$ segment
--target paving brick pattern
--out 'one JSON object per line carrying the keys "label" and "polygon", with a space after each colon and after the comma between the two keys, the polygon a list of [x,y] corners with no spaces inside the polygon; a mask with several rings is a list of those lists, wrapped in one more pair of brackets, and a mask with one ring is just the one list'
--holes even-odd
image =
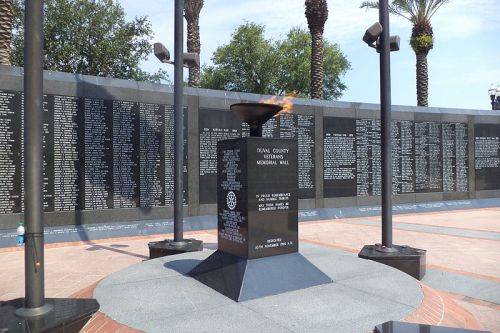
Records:
{"label": "paving brick pattern", "polygon": [[[91,297],[92,291],[99,280],[112,273],[148,258],[147,242],[173,237],[170,235],[156,235],[48,245],[45,251],[46,297]],[[500,241],[448,235],[394,228],[394,243],[427,249],[427,267],[447,272],[492,281],[500,284]],[[500,305],[438,290],[422,285],[425,297],[421,307],[415,312],[403,319],[409,322],[417,322],[473,329],[485,329],[496,333],[500,333]],[[353,223],[354,219],[344,219],[313,222],[300,224],[299,233],[301,240],[354,253],[359,252],[363,245],[380,242],[380,220],[375,218],[364,218],[374,224],[362,225]],[[500,233],[500,208],[488,209],[401,215],[394,216],[394,222],[437,226],[456,229],[477,230],[494,233]],[[24,253],[21,248],[0,249],[0,261],[3,265],[0,275],[0,301],[24,296]],[[84,332],[139,332],[120,324],[100,312],[84,327]],[[207,248],[215,249],[217,241],[215,230],[186,233],[186,237],[190,236],[203,240]]]}

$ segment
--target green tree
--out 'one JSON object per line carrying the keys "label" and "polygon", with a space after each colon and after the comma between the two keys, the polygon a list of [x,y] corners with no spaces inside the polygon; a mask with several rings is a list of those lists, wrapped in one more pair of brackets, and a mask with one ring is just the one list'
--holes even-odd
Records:
{"label": "green tree", "polygon": [[[44,68],[50,70],[126,79],[156,81],[168,78],[165,71],[161,70],[153,74],[148,73],[140,69],[139,64],[153,51],[150,42],[152,31],[149,22],[146,17],[137,17],[131,22],[126,22],[123,8],[114,0],[45,0],[44,5]],[[12,63],[19,66],[23,66],[24,28],[24,0],[16,0],[11,59]]]}
{"label": "green tree", "polygon": [[323,35],[325,23],[328,17],[328,9],[326,0],[305,0],[305,14],[312,39],[311,40],[312,57],[311,58],[311,98],[316,99],[323,99],[323,89],[324,51]]}
{"label": "green tree", "polygon": [[[200,12],[203,6],[204,2],[203,0],[185,0],[184,7],[184,15],[186,19],[187,23],[187,51],[190,52],[200,54],[201,43],[200,42],[200,35],[199,18]],[[200,87],[200,66],[189,66],[189,86],[194,87]]]}
{"label": "green tree", "polygon": [[10,49],[12,29],[14,13],[13,0],[0,0],[0,64],[6,65],[10,65]]}
{"label": "green tree", "polygon": [[[281,60],[280,74],[278,86],[286,93],[296,94],[301,97],[306,97],[311,96],[311,36],[309,32],[300,28],[292,28],[283,41],[278,42],[278,49]],[[332,44],[324,39],[323,72],[323,92],[322,94],[324,99],[337,99],[341,97],[346,86],[341,79],[344,74],[350,69],[350,64],[345,56],[340,50],[338,44]]]}
{"label": "green tree", "polygon": [[213,66],[203,66],[203,72],[201,86],[205,88],[234,91],[249,92],[260,94],[276,94],[275,81],[277,77],[278,69],[278,58],[274,46],[272,42],[264,38],[264,26],[251,23],[247,23],[238,27],[232,35],[232,39],[228,45],[218,47],[214,53],[212,58]]}
{"label": "green tree", "polygon": [[[229,43],[216,49],[212,58],[213,66],[203,66],[201,84],[204,88],[265,94],[276,95],[293,94],[305,98],[310,96],[311,86],[310,70],[311,66],[311,36],[305,29],[293,28],[287,35],[285,39],[278,41],[269,40],[264,37],[264,26],[251,23],[246,23],[235,30]],[[324,97],[330,99],[339,98],[346,87],[340,78],[351,66],[338,47],[325,41],[325,72]]]}
{"label": "green tree", "polygon": [[[412,23],[412,34],[410,40],[410,44],[416,55],[416,79],[417,101],[417,106],[428,106],[428,69],[427,56],[434,44],[433,31],[430,20],[439,8],[451,0],[392,0],[389,9],[390,13],[400,16],[408,20]],[[379,8],[379,3],[374,1],[364,1],[361,6],[363,8]]]}

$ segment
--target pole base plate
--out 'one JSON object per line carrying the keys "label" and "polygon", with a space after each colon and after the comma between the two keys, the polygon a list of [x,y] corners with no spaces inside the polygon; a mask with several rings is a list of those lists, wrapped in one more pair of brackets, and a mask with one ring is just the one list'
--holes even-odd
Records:
{"label": "pole base plate", "polygon": [[16,309],[15,314],[20,317],[25,318],[29,318],[41,316],[45,315],[52,311],[53,311],[53,306],[47,303],[42,306],[34,308],[28,308],[24,307]]}
{"label": "pole base plate", "polygon": [[24,298],[19,298],[0,302],[0,332],[10,332],[71,333],[75,333],[80,332],[87,323],[99,309],[99,303],[94,299],[78,299],[56,298],[49,298],[45,299],[45,305],[37,308],[29,309],[24,308]]}
{"label": "pole base plate", "polygon": [[374,245],[365,245],[359,253],[358,256],[360,258],[372,260],[395,268],[408,274],[416,279],[420,280],[424,277],[426,270],[425,266],[426,262],[426,250],[419,249],[406,246],[392,245],[392,251],[381,251],[382,247],[379,243]]}
{"label": "pole base plate", "polygon": [[150,254],[149,257],[151,259],[178,254],[189,252],[202,251],[203,249],[203,243],[201,240],[191,239],[185,239],[180,242],[168,239],[161,241],[148,243],[149,251]]}

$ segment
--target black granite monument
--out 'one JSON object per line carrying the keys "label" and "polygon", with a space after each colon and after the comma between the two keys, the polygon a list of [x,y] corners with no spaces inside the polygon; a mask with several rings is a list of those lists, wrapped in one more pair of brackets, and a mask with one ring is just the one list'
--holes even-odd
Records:
{"label": "black granite monument", "polygon": [[298,252],[298,187],[297,166],[298,152],[297,141],[292,139],[269,139],[261,137],[263,124],[281,110],[280,106],[270,104],[248,103],[239,103],[231,106],[231,110],[239,115],[250,127],[250,137],[219,141],[217,147],[218,250],[196,267],[189,273],[192,277],[236,301],[243,301],[331,282],[331,279],[313,265]]}

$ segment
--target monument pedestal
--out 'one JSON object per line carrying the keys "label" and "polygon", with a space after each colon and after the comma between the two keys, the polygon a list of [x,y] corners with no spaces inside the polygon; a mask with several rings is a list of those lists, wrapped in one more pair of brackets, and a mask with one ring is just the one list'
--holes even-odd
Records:
{"label": "monument pedestal", "polygon": [[390,266],[406,273],[418,280],[422,279],[424,277],[426,270],[426,250],[419,249],[406,246],[393,245],[392,249],[396,250],[389,252],[380,251],[380,245],[365,245],[359,253],[358,257],[371,260]]}
{"label": "monument pedestal", "polygon": [[332,282],[333,281],[298,252],[291,253],[254,259],[243,258],[218,250],[206,259],[188,274],[192,277],[222,294],[238,302],[282,293],[301,289]]}
{"label": "monument pedestal", "polygon": [[331,282],[331,279],[298,253],[298,184],[297,167],[298,149],[296,140],[247,137],[238,139],[219,141],[217,149],[218,186],[218,250],[189,273],[192,277],[236,301],[242,301],[276,294]]}

